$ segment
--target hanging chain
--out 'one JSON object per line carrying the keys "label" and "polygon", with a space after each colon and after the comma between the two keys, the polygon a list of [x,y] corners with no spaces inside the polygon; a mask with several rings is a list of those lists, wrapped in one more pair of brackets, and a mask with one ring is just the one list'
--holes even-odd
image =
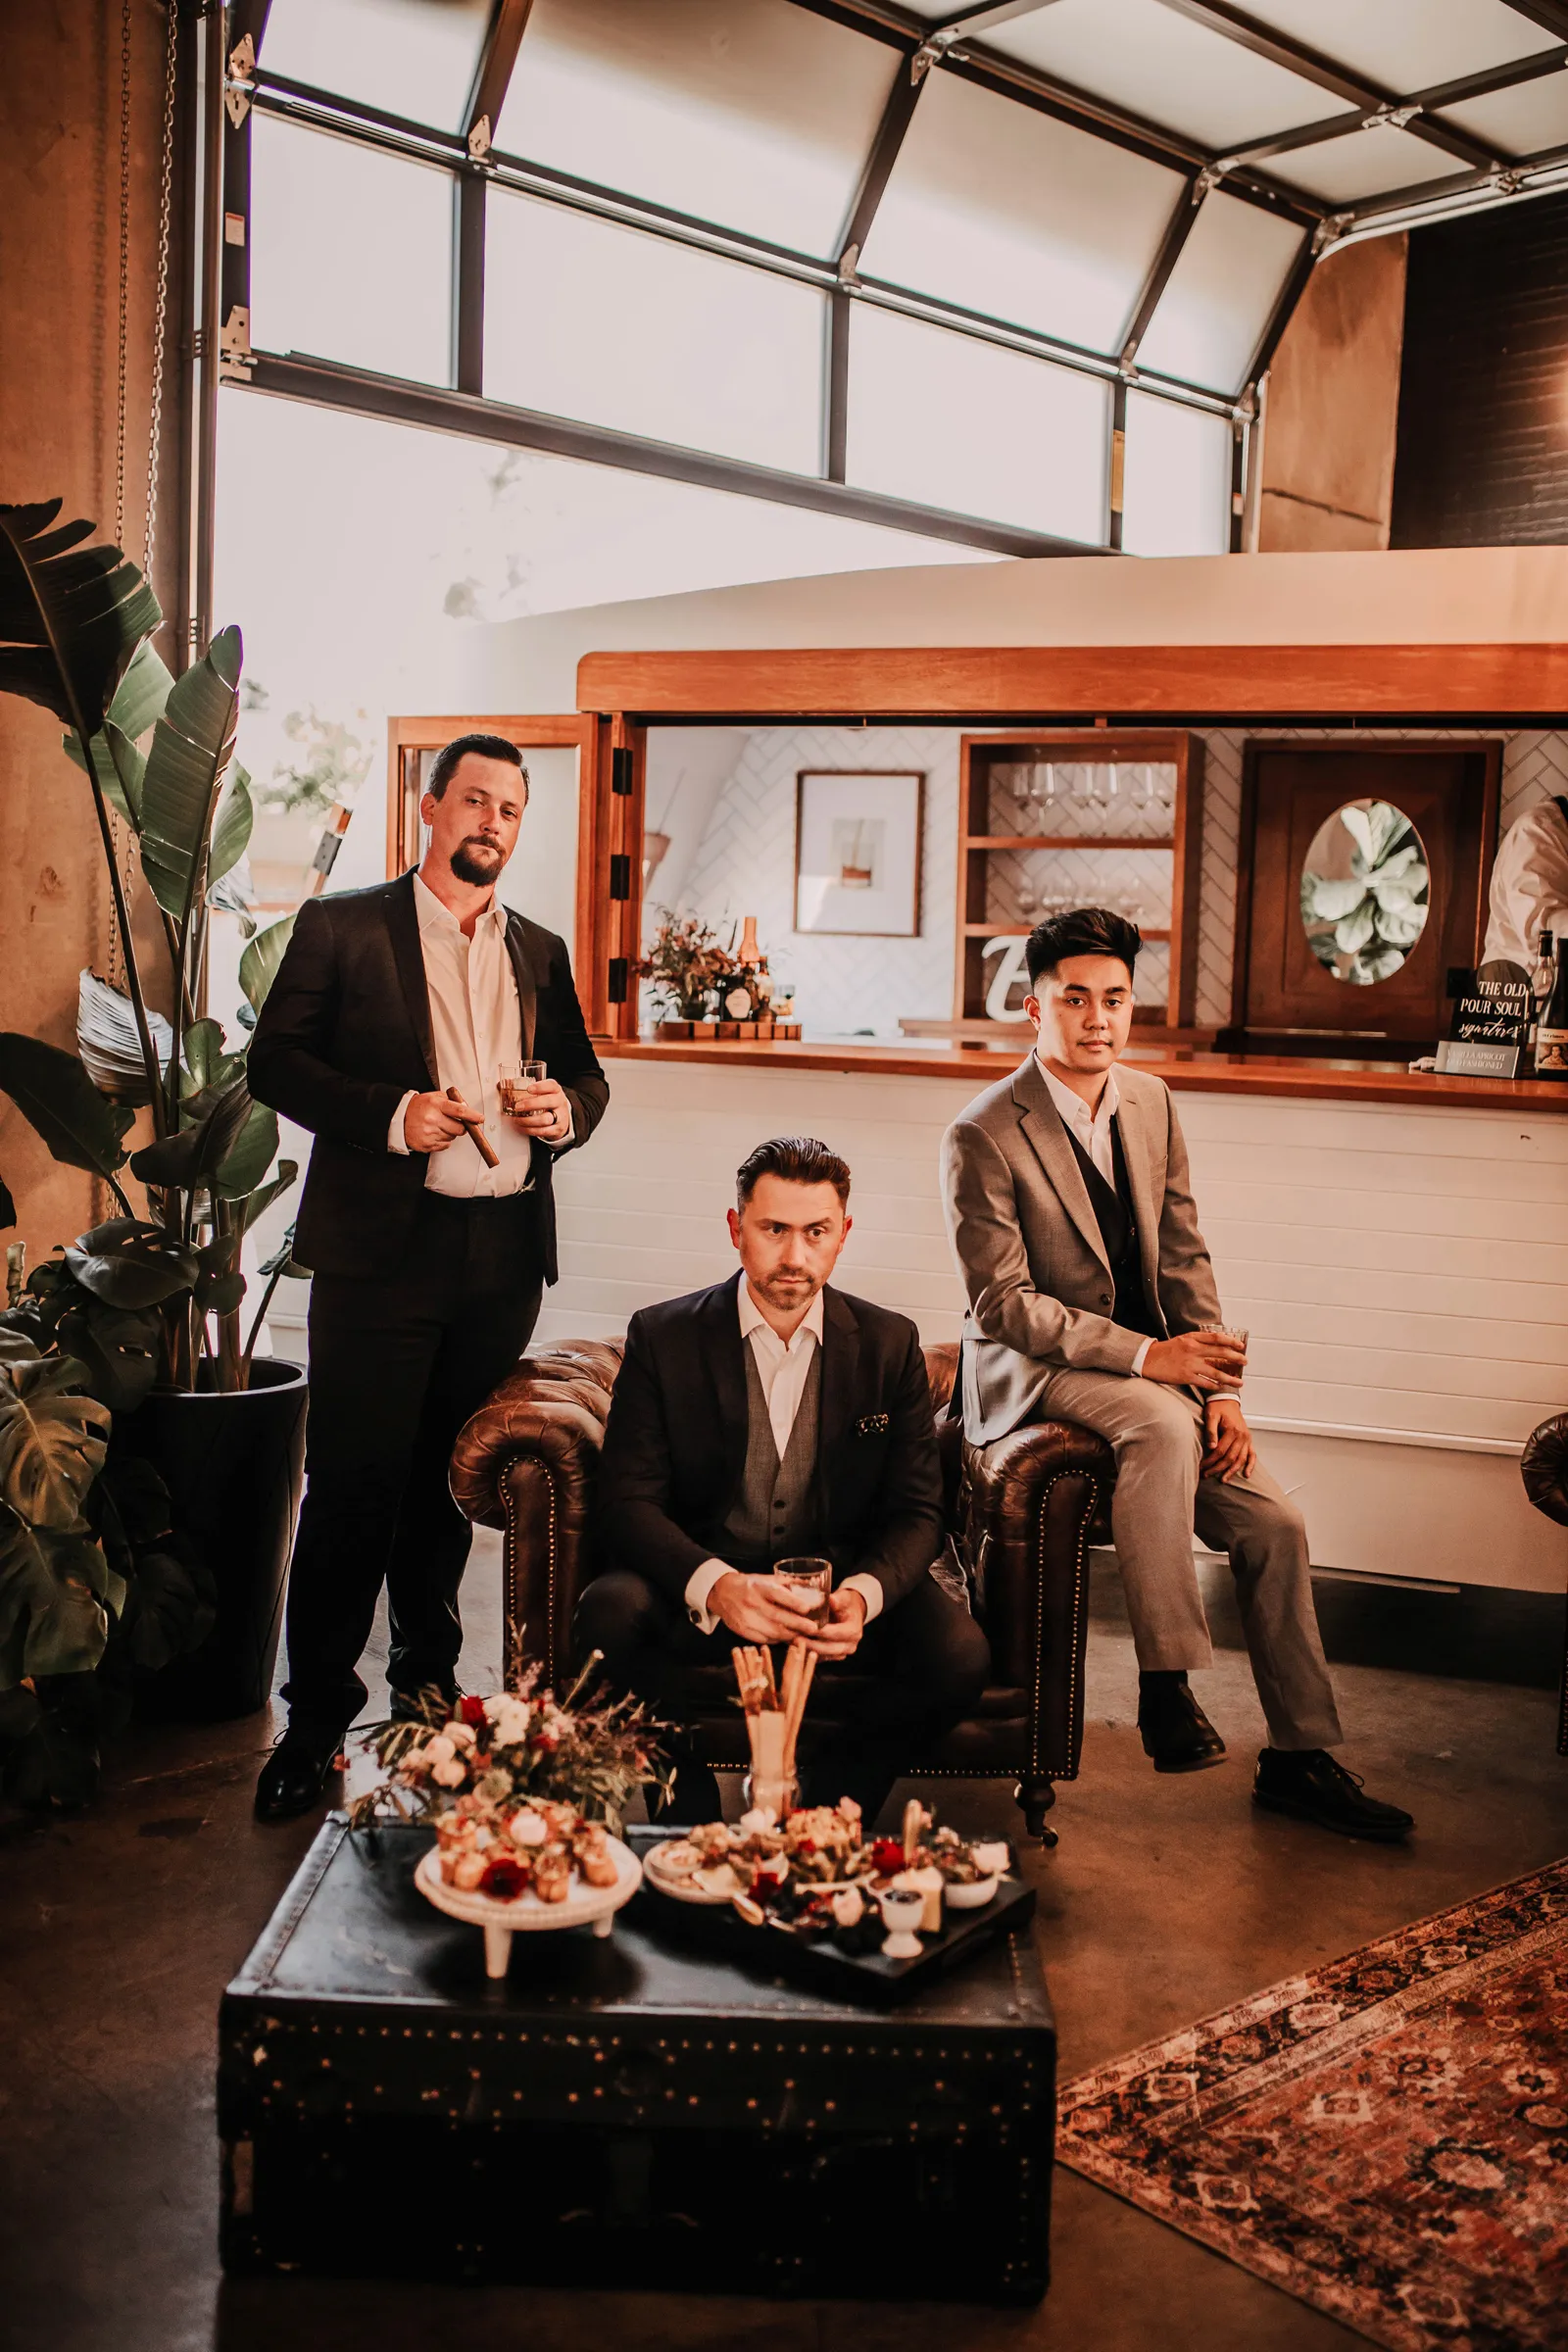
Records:
{"label": "hanging chain", "polygon": [[126,427],[131,122],[130,98],[132,0],[122,0],[119,250],[118,379],[115,509],[115,545],[122,547],[124,534]]}
{"label": "hanging chain", "polygon": [[165,95],[162,146],[159,221],[144,572],[151,582],[156,542],[164,369],[171,244],[172,191],[174,138],[178,0],[166,0],[168,26]]}

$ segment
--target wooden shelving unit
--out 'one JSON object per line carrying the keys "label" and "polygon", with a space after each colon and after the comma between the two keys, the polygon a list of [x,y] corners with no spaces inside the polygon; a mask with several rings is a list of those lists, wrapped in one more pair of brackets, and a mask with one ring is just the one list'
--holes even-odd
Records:
{"label": "wooden shelving unit", "polygon": [[[1190,1031],[1194,1015],[1202,784],[1202,743],[1185,731],[1102,730],[1079,732],[1047,730],[963,737],[960,750],[960,830],[958,842],[955,1021],[983,1017],[996,967],[983,954],[987,941],[1026,937],[1040,917],[1037,909],[1019,907],[996,859],[1031,857],[1031,879],[1043,858],[1073,862],[1062,869],[1079,884],[1062,894],[1079,904],[1117,904],[1109,878],[1099,893],[1078,862],[1129,855],[1160,860],[1147,881],[1153,913],[1169,920],[1138,921],[1142,938],[1149,947],[1169,946],[1169,979],[1161,1002],[1140,1002],[1134,1018],[1140,1027]],[[1095,831],[1094,815],[1114,819],[1117,808],[1099,799],[1071,802],[1081,814],[1077,830],[1028,833],[996,829],[1017,802],[999,779],[998,769],[1049,762],[1060,769],[1169,770],[1169,805],[1144,804],[1164,819],[1138,830]]]}

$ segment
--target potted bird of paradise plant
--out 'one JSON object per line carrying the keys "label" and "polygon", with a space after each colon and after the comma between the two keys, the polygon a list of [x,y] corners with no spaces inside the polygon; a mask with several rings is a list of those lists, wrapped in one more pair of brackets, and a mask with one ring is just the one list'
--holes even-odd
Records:
{"label": "potted bird of paradise plant", "polygon": [[[231,907],[248,934],[239,974],[252,1024],[287,945],[292,916],[259,931],[231,881],[253,823],[249,782],[235,759],[242,651],[239,630],[225,627],[176,679],[152,647],[162,611],[136,566],[53,503],[0,508],[0,690],[43,706],[65,725],[65,750],[83,777],[83,812],[101,837],[124,967],[123,989],[81,974],[75,1054],[17,1031],[0,1031],[0,1086],[59,1161],[99,1178],[119,1210],[36,1268],[0,1315],[0,1743],[22,1731],[13,1690],[59,1696],[67,1678],[100,1672],[131,1596],[132,1545],[105,1528],[106,1481],[138,1490],[137,1522],[157,1558],[184,1557],[187,1607],[165,1606],[137,1660],[172,1711],[215,1717],[265,1704],[276,1648],[281,1592],[302,1482],[305,1381],[301,1367],[257,1354],[261,1313],[245,1333],[240,1253],[247,1229],[297,1178],[296,1164],[277,1160],[277,1117],[248,1094],[244,1032],[232,1039],[199,1008],[214,906]],[[131,832],[167,961],[156,1010],[139,956],[110,811]],[[45,1517],[30,1514],[43,1444],[28,1399],[48,1398],[73,1474],[49,1479]],[[5,1479],[7,1429],[35,1475],[26,1492]],[[0,1226],[16,1222],[0,1170]],[[23,1707],[28,1739],[39,1738],[38,1710]],[[136,1144],[129,1133],[143,1112],[152,1134]],[[182,1580],[162,1570],[166,1601]]]}

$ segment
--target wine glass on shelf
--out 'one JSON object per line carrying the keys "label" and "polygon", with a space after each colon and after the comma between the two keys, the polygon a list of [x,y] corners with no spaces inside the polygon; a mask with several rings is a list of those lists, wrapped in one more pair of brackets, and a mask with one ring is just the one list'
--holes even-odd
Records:
{"label": "wine glass on shelf", "polygon": [[[1097,764],[1095,771],[1097,782],[1095,795],[1097,806],[1109,816],[1114,813],[1119,804],[1119,766],[1114,760],[1106,760]],[[1115,830],[1112,825],[1106,830]]]}
{"label": "wine glass on shelf", "polygon": [[1034,831],[1050,832],[1057,796],[1057,781],[1054,761],[1033,762],[1029,769],[1028,799]]}

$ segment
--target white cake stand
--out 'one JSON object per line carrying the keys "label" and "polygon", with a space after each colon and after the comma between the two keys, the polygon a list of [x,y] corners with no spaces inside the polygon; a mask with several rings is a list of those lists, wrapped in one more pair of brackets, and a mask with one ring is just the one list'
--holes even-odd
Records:
{"label": "white cake stand", "polygon": [[642,1864],[622,1841],[607,1837],[606,1844],[616,1865],[617,1879],[612,1887],[590,1887],[573,1869],[564,1900],[546,1904],[530,1890],[510,1901],[451,1886],[440,1876],[438,1847],[429,1848],[417,1864],[414,1881],[423,1895],[444,1914],[484,1929],[486,1975],[493,1980],[507,1976],[513,1933],[554,1931],[590,1923],[597,1937],[612,1934],[614,1913],[636,1892],[642,1878]]}

